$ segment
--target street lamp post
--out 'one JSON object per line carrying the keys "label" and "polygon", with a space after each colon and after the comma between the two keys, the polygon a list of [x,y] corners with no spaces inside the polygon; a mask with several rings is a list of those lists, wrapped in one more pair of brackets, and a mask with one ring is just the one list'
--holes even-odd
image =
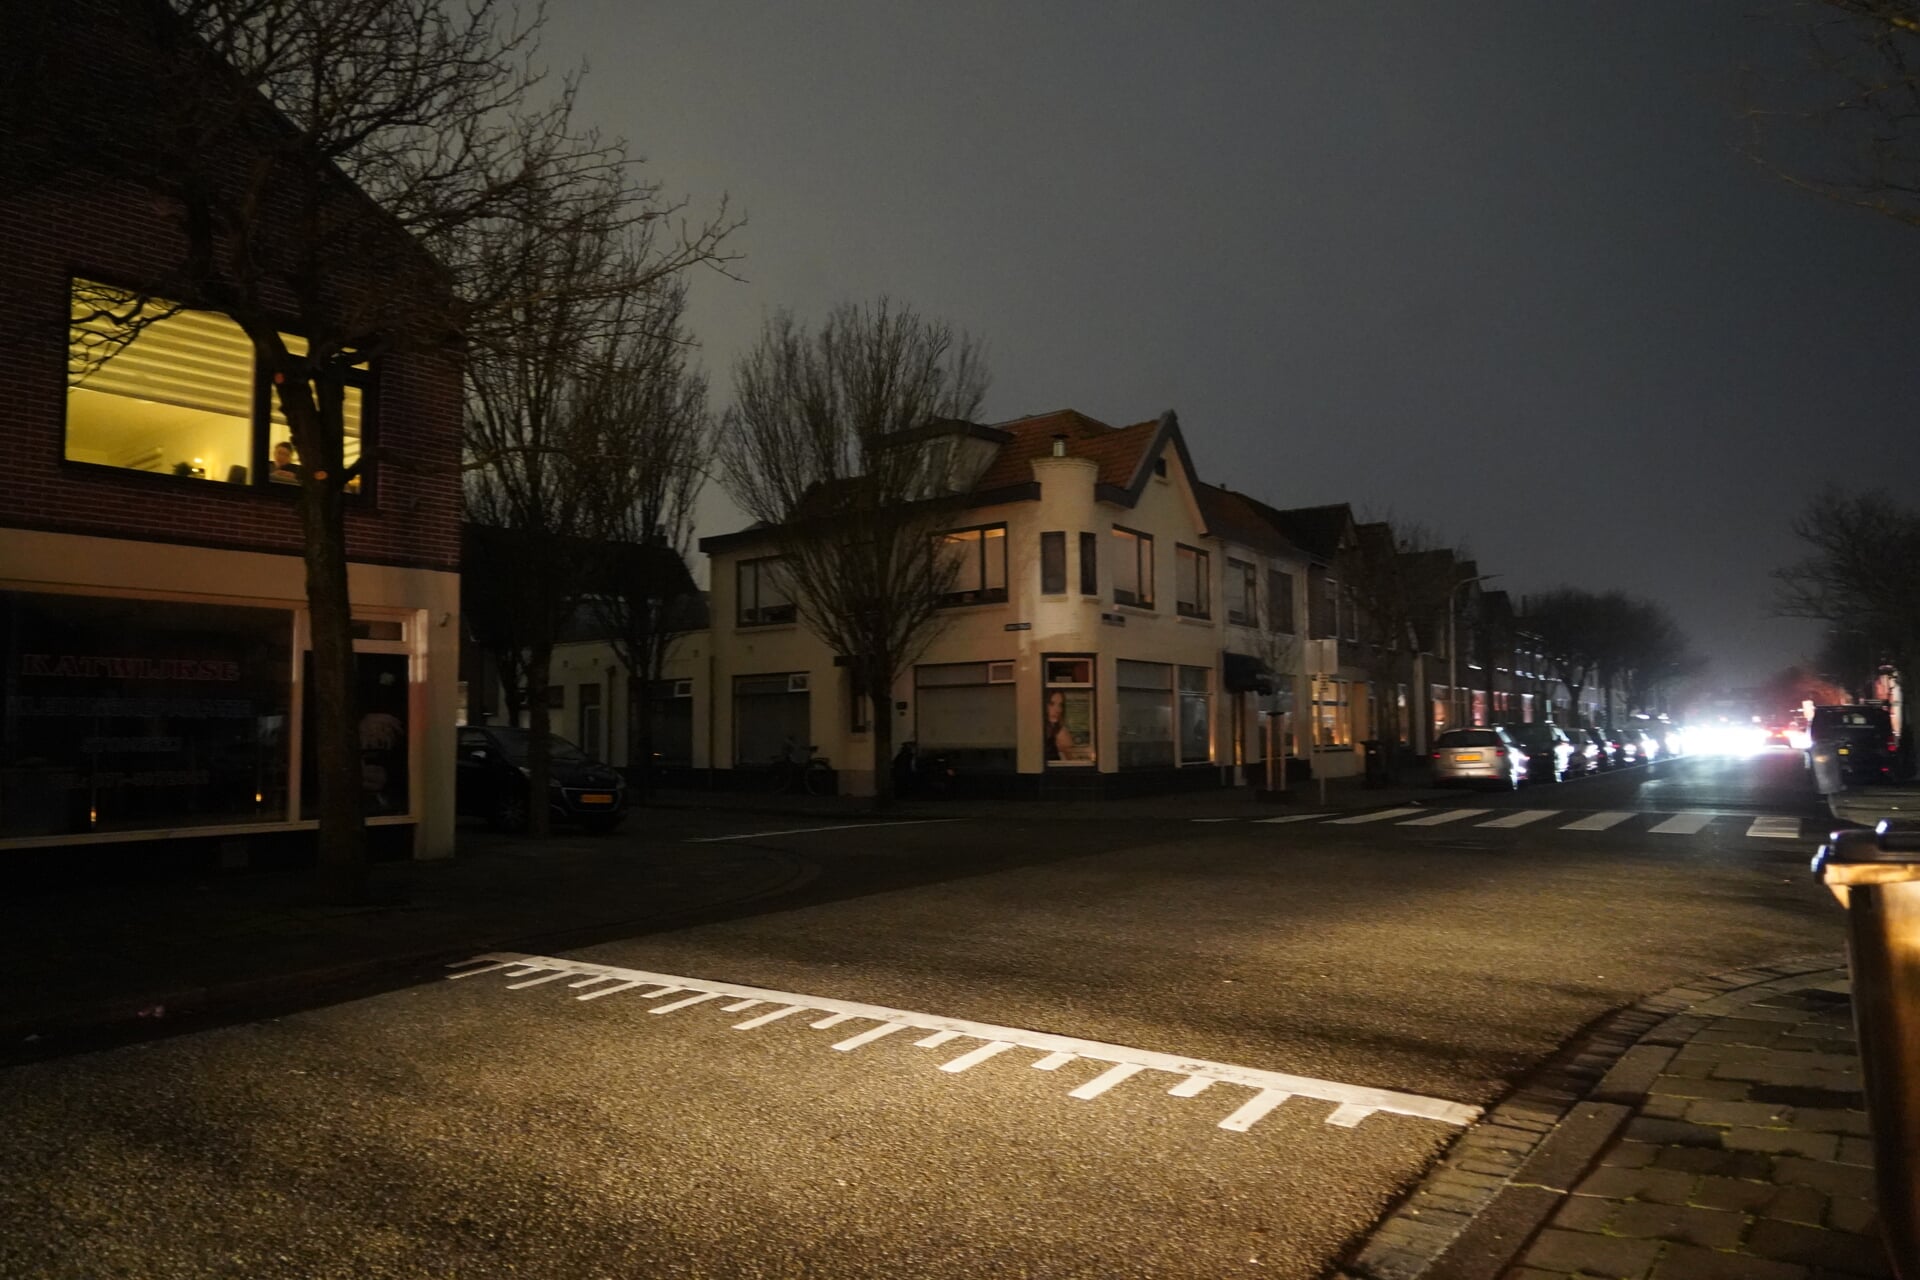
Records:
{"label": "street lamp post", "polygon": [[1448,729],[1458,727],[1459,705],[1457,678],[1458,659],[1457,652],[1455,599],[1463,588],[1499,577],[1499,574],[1487,574],[1461,580],[1451,588],[1448,597],[1448,676]]}

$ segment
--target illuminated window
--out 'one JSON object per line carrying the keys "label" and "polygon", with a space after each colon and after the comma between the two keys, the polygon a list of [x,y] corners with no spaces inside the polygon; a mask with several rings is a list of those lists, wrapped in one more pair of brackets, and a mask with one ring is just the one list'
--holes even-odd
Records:
{"label": "illuminated window", "polygon": [[[73,287],[65,457],[69,460],[224,483],[299,483],[301,463],[275,396],[258,374],[251,341],[236,322],[218,312],[176,309],[171,305],[81,279]],[[361,454],[365,370],[345,389],[343,464],[350,466]],[[305,339],[281,334],[292,355],[306,354]]]}
{"label": "illuminated window", "polygon": [[952,568],[952,578],[941,603],[948,605],[961,605],[1003,602],[1007,600],[1006,525],[949,531],[935,538],[936,552]]}

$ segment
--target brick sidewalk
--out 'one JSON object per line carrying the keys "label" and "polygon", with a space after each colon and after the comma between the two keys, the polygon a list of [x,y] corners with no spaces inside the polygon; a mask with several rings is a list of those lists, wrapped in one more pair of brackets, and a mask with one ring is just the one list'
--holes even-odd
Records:
{"label": "brick sidewalk", "polygon": [[1356,1280],[1878,1280],[1893,1276],[1874,1224],[1871,1154],[1844,969],[1828,962],[1746,970],[1666,993],[1623,1013],[1543,1071],[1459,1141],[1417,1191],[1384,1222],[1345,1273]]}

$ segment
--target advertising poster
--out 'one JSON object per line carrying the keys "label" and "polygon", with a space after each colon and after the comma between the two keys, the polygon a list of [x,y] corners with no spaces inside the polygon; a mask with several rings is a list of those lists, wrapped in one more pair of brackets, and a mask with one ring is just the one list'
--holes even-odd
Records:
{"label": "advertising poster", "polygon": [[1093,735],[1093,690],[1084,688],[1062,689],[1048,689],[1046,696],[1044,759],[1049,764],[1090,765],[1096,762]]}

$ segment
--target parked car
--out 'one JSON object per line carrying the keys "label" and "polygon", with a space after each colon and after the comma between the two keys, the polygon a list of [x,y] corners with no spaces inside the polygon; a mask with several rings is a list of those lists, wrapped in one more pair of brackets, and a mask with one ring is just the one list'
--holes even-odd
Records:
{"label": "parked car", "polygon": [[1598,746],[1601,768],[1610,770],[1620,767],[1626,763],[1621,745],[1616,735],[1609,729],[1596,726],[1588,730]]}
{"label": "parked car", "polygon": [[1607,768],[1606,753],[1594,731],[1579,727],[1572,727],[1567,730],[1569,739],[1574,749],[1571,772],[1591,775]]}
{"label": "parked car", "polygon": [[[525,830],[530,815],[527,762],[532,734],[514,726],[469,726],[457,730],[456,813],[484,818],[501,830]],[[566,739],[550,735],[551,775],[547,807],[553,819],[573,822],[592,832],[609,832],[620,826],[628,806],[625,781],[617,771],[596,761]]]}
{"label": "parked car", "polygon": [[1815,706],[1809,728],[1811,741],[1810,754],[1817,755],[1831,750],[1842,781],[1887,781],[1893,778],[1898,742],[1892,728],[1889,709],[1883,706],[1847,704]]}
{"label": "parked car", "polygon": [[1658,740],[1645,729],[1637,725],[1627,725],[1617,730],[1623,748],[1631,747],[1631,758],[1633,762],[1646,763],[1657,759],[1660,754],[1660,746]]}
{"label": "parked car", "polygon": [[1545,721],[1501,726],[1528,754],[1528,781],[1560,782],[1566,774],[1573,749],[1567,734],[1560,726]]}
{"label": "parked car", "polygon": [[1435,738],[1432,759],[1434,784],[1444,786],[1458,783],[1489,784],[1507,789],[1518,789],[1526,780],[1528,767],[1526,751],[1498,727],[1448,730]]}

